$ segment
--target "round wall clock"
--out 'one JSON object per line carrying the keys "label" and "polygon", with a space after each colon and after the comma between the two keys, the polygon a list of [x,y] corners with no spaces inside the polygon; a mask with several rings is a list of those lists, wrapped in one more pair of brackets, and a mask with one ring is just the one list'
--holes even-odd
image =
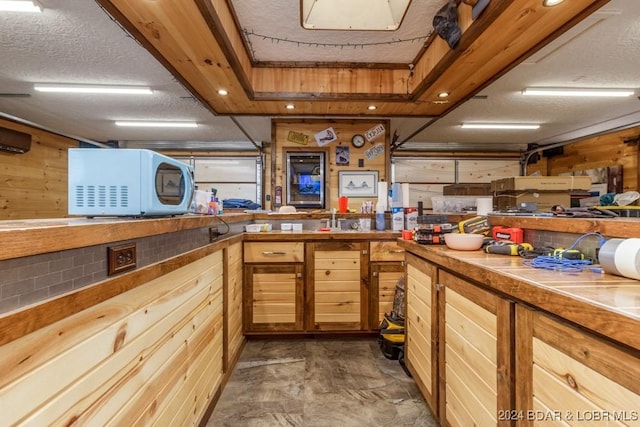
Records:
{"label": "round wall clock", "polygon": [[359,134],[357,134],[352,137],[351,142],[354,147],[359,148],[363,147],[365,143],[365,139],[363,135]]}

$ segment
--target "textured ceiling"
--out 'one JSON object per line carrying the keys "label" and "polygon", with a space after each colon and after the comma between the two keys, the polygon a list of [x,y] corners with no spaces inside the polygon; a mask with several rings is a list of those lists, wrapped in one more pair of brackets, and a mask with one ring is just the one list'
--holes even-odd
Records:
{"label": "textured ceiling", "polygon": [[411,3],[400,28],[395,31],[357,31],[309,30],[303,28],[300,24],[299,0],[287,0],[267,2],[256,0],[232,0],[231,3],[250,50],[255,61],[317,62],[321,63],[340,62],[388,63],[411,64],[432,31],[431,20],[443,3],[441,0],[415,0]]}
{"label": "textured ceiling", "polygon": [[[270,141],[270,117],[217,117],[198,102],[143,48],[134,40],[92,0],[40,0],[45,9],[41,15],[0,13],[0,48],[2,55],[0,74],[0,110],[2,116],[19,118],[58,132],[96,141],[116,140],[161,142],[165,146],[253,147],[252,142]],[[541,98],[524,98],[518,94],[525,86],[627,87],[640,89],[640,74],[637,67],[640,49],[640,0],[612,0],[607,5],[484,89],[479,94],[438,120],[425,117],[395,117],[391,119],[391,131],[397,131],[405,147],[426,148],[500,147],[504,150],[524,148],[527,143],[550,143],[574,138],[617,127],[640,123],[640,102],[637,98],[589,101],[574,99],[560,101]],[[396,43],[389,42],[426,36],[431,30],[431,17],[434,9],[444,4],[443,0],[413,1],[429,7],[408,13],[401,30],[389,33],[321,31],[309,39],[308,30],[299,29],[298,0],[282,0],[267,2],[231,0],[241,28],[267,37],[247,36],[256,61],[291,62],[410,63],[423,45],[420,41]],[[43,94],[33,91],[33,84],[38,82],[140,84],[151,86],[156,92],[152,97],[82,96]],[[196,120],[202,125],[196,129],[166,130],[118,128],[112,124],[117,119],[176,120]],[[542,125],[538,131],[481,132],[460,130],[459,124],[464,121],[536,122]],[[305,43],[276,42],[280,37]],[[318,46],[305,44],[315,42],[342,46]],[[381,41],[379,45],[367,47],[362,45]],[[350,43],[358,47],[345,47]]]}

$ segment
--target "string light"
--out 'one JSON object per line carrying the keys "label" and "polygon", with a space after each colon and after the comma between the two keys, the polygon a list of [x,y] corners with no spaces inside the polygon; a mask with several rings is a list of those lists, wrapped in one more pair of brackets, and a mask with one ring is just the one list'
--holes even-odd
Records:
{"label": "string light", "polygon": [[257,33],[251,30],[243,29],[243,33],[253,56],[255,59],[255,51],[250,40],[251,36],[265,40],[278,44],[281,42],[283,43],[296,44],[297,47],[336,48],[345,49],[343,48],[363,49],[366,47],[370,47],[384,45],[392,45],[402,43],[422,41],[427,40],[432,35],[433,31],[430,31],[427,35],[405,39],[398,39],[380,42],[362,43],[329,43],[309,42],[297,40],[292,40],[287,38],[283,38]]}

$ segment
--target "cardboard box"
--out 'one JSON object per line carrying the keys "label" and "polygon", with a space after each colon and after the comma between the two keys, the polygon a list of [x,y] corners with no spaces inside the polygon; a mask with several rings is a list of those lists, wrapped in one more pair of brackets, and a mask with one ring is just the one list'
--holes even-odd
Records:
{"label": "cardboard box", "polygon": [[591,178],[587,176],[524,176],[520,177],[514,177],[495,180],[491,182],[491,192],[518,191],[560,191],[583,190],[590,190],[591,186]]}
{"label": "cardboard box", "polygon": [[467,184],[455,184],[447,185],[443,187],[443,195],[466,195],[491,195],[491,183],[471,183]]}
{"label": "cardboard box", "polygon": [[552,206],[557,205],[561,205],[566,208],[570,207],[571,200],[569,191],[563,192],[507,192],[497,193],[494,197],[495,202],[499,211],[513,210],[517,210],[520,203],[537,203],[537,211],[545,212],[550,211]]}

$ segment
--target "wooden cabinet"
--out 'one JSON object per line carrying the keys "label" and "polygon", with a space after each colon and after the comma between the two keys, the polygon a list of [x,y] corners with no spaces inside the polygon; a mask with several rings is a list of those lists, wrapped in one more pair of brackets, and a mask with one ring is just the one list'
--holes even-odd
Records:
{"label": "wooden cabinet", "polygon": [[304,242],[245,242],[244,247],[244,258],[245,262],[244,275],[244,291],[246,296],[244,306],[244,327],[246,332],[267,331],[303,331]]}
{"label": "wooden cabinet", "polygon": [[499,419],[499,415],[513,408],[513,363],[511,359],[511,347],[513,340],[513,303],[433,264],[409,254],[407,258],[407,300],[406,357],[408,366],[431,409],[443,425],[458,426],[476,425],[480,426],[509,425],[508,421]]}
{"label": "wooden cabinet", "polygon": [[368,306],[369,296],[368,285],[369,263],[367,242],[355,241],[343,241],[341,242],[322,242],[308,243],[306,247],[306,257],[309,264],[306,276],[306,329],[310,331],[356,331],[368,329]]}
{"label": "wooden cabinet", "polygon": [[397,282],[405,273],[404,256],[405,251],[394,241],[373,241],[369,243],[370,265],[370,318],[369,322],[371,329],[376,329],[382,320],[385,313],[391,312],[393,308],[393,304]]}
{"label": "wooden cabinet", "polygon": [[445,425],[458,426],[479,425],[483,426],[502,425],[510,425],[508,420],[500,419],[498,415],[513,408],[512,398],[513,394],[512,365],[510,357],[513,334],[512,325],[513,303],[441,269],[438,273],[438,282],[444,285],[439,295],[441,311],[439,330],[439,361],[438,366],[440,381],[439,412]]}
{"label": "wooden cabinet", "polygon": [[407,254],[406,309],[405,360],[412,375],[434,415],[438,415],[438,371],[437,366],[438,334],[437,279],[437,268],[432,264],[411,254]]}
{"label": "wooden cabinet", "polygon": [[242,315],[243,309],[243,257],[242,242],[238,241],[231,244],[225,249],[224,266],[225,277],[223,293],[224,307],[223,348],[224,358],[223,364],[224,372],[227,372],[229,368],[238,357],[244,340],[243,329],[243,319]]}
{"label": "wooden cabinet", "polygon": [[532,426],[542,422],[565,423],[583,425],[640,425],[640,368],[638,351],[626,349],[583,330],[575,328],[560,320],[519,305],[516,310],[518,330],[516,341],[516,410],[501,415],[511,418],[518,426]]}
{"label": "wooden cabinet", "polygon": [[244,329],[246,333],[309,332],[371,332],[378,329],[382,315],[391,310],[397,280],[404,274],[404,252],[395,241],[339,240],[303,241],[250,241],[244,243],[244,291],[246,295],[244,309]]}

